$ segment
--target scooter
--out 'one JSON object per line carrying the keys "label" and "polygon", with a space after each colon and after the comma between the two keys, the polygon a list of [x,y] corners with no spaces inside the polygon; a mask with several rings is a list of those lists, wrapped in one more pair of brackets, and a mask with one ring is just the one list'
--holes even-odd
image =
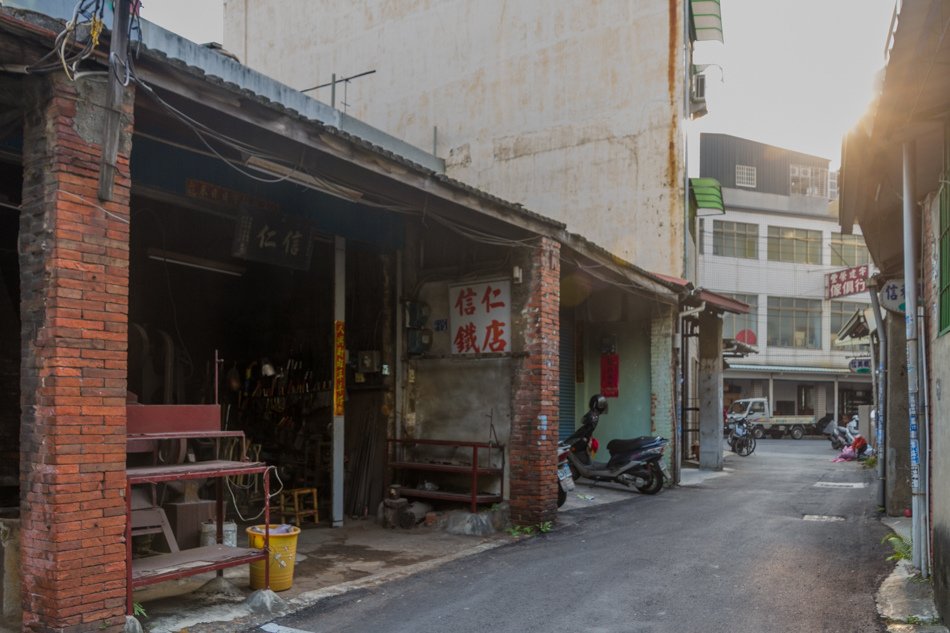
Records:
{"label": "scooter", "polygon": [[567,494],[575,489],[573,474],[568,459],[568,455],[570,452],[570,446],[565,444],[559,444],[557,449],[558,465],[557,471],[558,485],[558,490],[557,507],[560,508],[565,502],[567,498]]}
{"label": "scooter", "polygon": [[824,432],[828,434],[832,449],[837,451],[852,444],[857,434],[858,424],[858,417],[854,415],[846,427],[840,426],[834,421],[830,421]]}
{"label": "scooter", "polygon": [[661,461],[664,450],[669,441],[659,436],[643,436],[631,439],[613,439],[606,445],[611,459],[607,462],[594,461],[590,453],[590,443],[600,415],[606,412],[606,399],[598,395],[591,398],[591,409],[584,417],[580,428],[568,438],[559,444],[559,456],[564,450],[574,479],[582,477],[596,481],[611,481],[635,488],[643,494],[657,494],[661,489],[665,479],[669,478]]}

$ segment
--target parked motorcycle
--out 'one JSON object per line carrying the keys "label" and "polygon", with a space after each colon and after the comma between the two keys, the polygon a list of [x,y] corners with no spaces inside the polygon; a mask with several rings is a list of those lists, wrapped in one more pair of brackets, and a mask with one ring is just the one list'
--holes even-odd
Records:
{"label": "parked motorcycle", "polygon": [[749,456],[754,452],[756,445],[756,440],[753,429],[749,425],[745,419],[737,419],[730,423],[730,433],[727,440],[730,448],[740,456]]}
{"label": "parked motorcycle", "polygon": [[829,437],[832,449],[838,451],[853,443],[858,433],[858,418],[856,415],[852,417],[847,426],[839,426],[833,419],[824,430]]}
{"label": "parked motorcycle", "polygon": [[562,443],[557,448],[558,465],[557,469],[558,487],[557,507],[561,507],[565,502],[567,498],[567,494],[575,489],[573,474],[570,465],[568,458],[570,451],[570,446]]}
{"label": "parked motorcycle", "polygon": [[657,436],[643,436],[631,439],[613,439],[606,445],[611,459],[607,462],[594,461],[590,452],[591,440],[600,416],[607,412],[607,399],[599,394],[591,398],[588,412],[583,418],[581,427],[568,438],[559,444],[559,455],[565,454],[574,479],[582,477],[596,481],[611,481],[635,488],[642,493],[651,495],[659,492],[668,476],[661,460],[665,447],[669,443],[667,439]]}

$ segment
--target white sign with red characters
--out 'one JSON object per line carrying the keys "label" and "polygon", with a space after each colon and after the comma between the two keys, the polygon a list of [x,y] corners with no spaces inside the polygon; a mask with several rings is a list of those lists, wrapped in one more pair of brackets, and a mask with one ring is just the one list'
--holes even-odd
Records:
{"label": "white sign with red characters", "polygon": [[510,280],[480,282],[449,286],[450,333],[453,354],[501,353],[511,351],[511,306]]}
{"label": "white sign with red characters", "polygon": [[863,293],[867,291],[867,281],[869,268],[866,264],[849,268],[836,272],[825,274],[825,299],[834,299]]}

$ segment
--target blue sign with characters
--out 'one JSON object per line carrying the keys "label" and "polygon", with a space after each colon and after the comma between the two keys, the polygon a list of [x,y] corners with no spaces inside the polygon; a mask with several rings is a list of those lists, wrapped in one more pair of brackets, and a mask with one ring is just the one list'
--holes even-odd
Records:
{"label": "blue sign with characters", "polygon": [[849,363],[849,368],[852,373],[863,374],[871,373],[871,357],[866,358],[853,358]]}

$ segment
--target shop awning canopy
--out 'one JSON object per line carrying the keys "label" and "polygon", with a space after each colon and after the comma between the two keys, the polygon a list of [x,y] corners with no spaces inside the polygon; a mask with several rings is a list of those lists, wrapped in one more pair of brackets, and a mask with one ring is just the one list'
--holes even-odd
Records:
{"label": "shop awning canopy", "polygon": [[857,310],[841,328],[837,333],[835,338],[834,345],[838,347],[847,347],[864,344],[870,344],[870,335],[875,329],[873,315],[870,308]]}
{"label": "shop awning canopy", "polygon": [[762,373],[785,374],[817,374],[847,376],[853,376],[848,367],[839,368],[796,366],[745,364],[730,363],[730,369],[734,371],[740,371]]}
{"label": "shop awning canopy", "polygon": [[692,37],[696,41],[716,41],[723,42],[723,33],[720,0],[691,0]]}
{"label": "shop awning canopy", "polygon": [[725,208],[721,185],[715,178],[690,178],[690,195],[696,203],[698,216],[708,215],[725,214]]}
{"label": "shop awning canopy", "polygon": [[723,357],[730,357],[735,358],[744,357],[749,355],[758,353],[758,349],[754,346],[750,345],[732,338],[723,338]]}

